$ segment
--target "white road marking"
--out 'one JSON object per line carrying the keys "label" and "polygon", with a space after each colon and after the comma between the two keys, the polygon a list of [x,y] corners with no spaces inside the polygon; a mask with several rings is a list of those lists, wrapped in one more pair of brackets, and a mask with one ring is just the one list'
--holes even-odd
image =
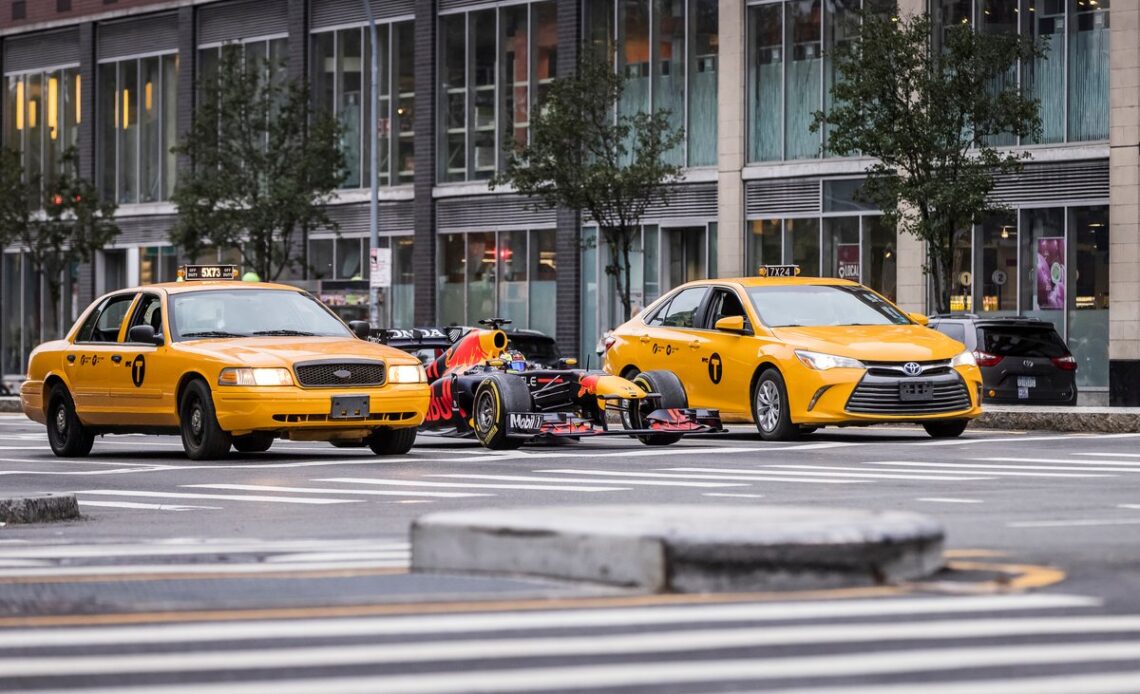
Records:
{"label": "white road marking", "polygon": [[1107,457],[1139,458],[1140,458],[1140,454],[1136,453],[1120,453],[1098,452],[1075,452],[1076,455],[1088,456]]}
{"label": "white road marking", "polygon": [[[744,479],[751,475],[794,475],[833,478],[841,478],[899,480],[914,480],[929,481],[933,479],[940,481],[974,481],[992,479],[985,476],[950,476],[944,473],[933,476],[929,474],[922,475],[917,472],[910,474],[862,471],[858,472],[843,472],[843,468],[831,468],[822,466],[800,465],[787,466],[777,465],[760,467],[754,470],[748,469],[692,467],[668,468],[669,471],[704,473],[725,473],[729,478]],[[779,467],[790,467],[796,470],[778,470]],[[823,470],[820,472],[813,472],[809,470]]]}
{"label": "white road marking", "polygon": [[[949,468],[967,470],[977,469],[980,474],[995,475],[1009,475],[1010,473],[996,471],[1003,470],[1014,471],[1027,470],[1093,472],[1140,472],[1138,468],[1108,467],[1072,467],[1060,465],[1007,465],[976,463],[943,463],[900,461],[869,461],[862,464],[869,465],[913,467],[926,467]],[[1072,476],[1081,477],[1097,477],[1103,475],[1093,475],[1079,474]]]}
{"label": "white road marking", "polygon": [[[1135,616],[969,620],[906,623],[873,623],[725,629],[670,630],[646,633],[573,636],[534,636],[508,639],[440,640],[403,644],[397,643],[284,648],[112,655],[26,657],[0,661],[0,677],[28,677],[93,675],[314,667],[343,665],[439,662],[443,661],[669,653],[724,649],[798,645],[875,643],[882,641],[909,641],[970,638],[989,639],[1019,636],[1134,633],[1140,630],[1140,617]],[[781,662],[781,658],[771,658],[770,663]]]}
{"label": "white road marking", "polygon": [[[1105,465],[1106,461],[1088,461],[1059,458],[1019,457],[986,457],[984,458],[974,458],[973,460],[992,462],[1006,462],[1073,465]],[[1112,461],[1110,464],[1116,467],[1121,467],[1132,468],[1140,470],[1140,463],[1133,463],[1122,461]]]}
{"label": "white road marking", "polygon": [[[973,669],[1061,664],[1127,662],[1140,658],[1140,641],[1109,641],[1072,643],[901,650],[764,659],[756,658],[634,662],[578,666],[557,666],[390,675],[209,683],[212,694],[244,694],[269,690],[277,694],[296,694],[300,692],[337,692],[341,694],[395,692],[406,694],[445,694],[453,692],[514,692],[563,689],[571,682],[575,688],[616,689],[622,687],[784,679],[796,677],[830,678],[954,671]],[[153,694],[195,693],[202,691],[202,683],[165,685],[140,685]],[[89,694],[122,693],[125,687],[86,690]]]}
{"label": "white road marking", "polygon": [[92,557],[176,556],[222,554],[262,554],[286,552],[323,551],[333,550],[340,551],[356,550],[371,551],[408,552],[410,544],[406,542],[377,542],[369,540],[307,540],[303,541],[203,539],[189,538],[174,538],[157,542],[124,544],[114,543],[80,544],[46,544],[6,545],[0,546],[0,558],[8,557],[70,559]]}
{"label": "white road marking", "polygon": [[921,501],[939,503],[975,504],[982,503],[984,501],[973,499],[956,498],[942,497],[923,497],[916,500]]}
{"label": "white road marking", "polygon": [[1140,518],[1132,519],[1066,519],[1010,522],[1005,525],[1011,528],[1047,528],[1070,527],[1091,527],[1125,525],[1135,525],[1140,524]]}
{"label": "white road marking", "polygon": [[[473,474],[430,474],[429,477],[441,478],[475,479],[528,482],[532,481],[541,482],[548,482],[555,481],[573,483],[606,484],[614,484],[614,479],[566,478],[558,478],[554,480],[548,477],[534,476],[509,475]],[[693,482],[646,480],[621,480],[622,485],[692,487],[705,488],[742,487],[749,485],[737,483]]]}
{"label": "white road marking", "polygon": [[[396,486],[419,487],[423,486],[477,489],[507,489],[553,491],[607,492],[618,491],[629,491],[629,488],[615,487],[603,487],[573,486],[550,484],[541,485],[537,484],[490,484],[468,483],[424,482],[362,478],[326,478],[313,481],[350,484],[387,485]],[[559,480],[549,480],[554,483]],[[401,492],[386,492],[396,494]]]}
{"label": "white road marking", "polygon": [[101,627],[58,627],[50,629],[0,629],[0,649],[168,643],[205,643],[295,638],[311,639],[385,635],[437,635],[555,629],[650,626],[672,624],[775,622],[812,619],[889,618],[911,615],[922,615],[1006,612],[1014,613],[1025,610],[1092,608],[1103,605],[1099,598],[1061,594],[1028,594],[991,596],[871,599],[619,608],[601,608],[523,612],[505,612],[319,619],[180,623]]}
{"label": "white road marking", "polygon": [[703,493],[703,496],[712,497],[746,498],[764,498],[765,495],[761,494],[735,493],[716,493],[711,492],[707,493]]}
{"label": "white road marking", "polygon": [[[923,694],[1053,694],[1134,694],[1140,690],[1140,673],[1125,672],[1088,675],[1058,676],[979,680],[967,680],[952,682],[924,682],[919,686]],[[876,684],[866,685],[781,689],[781,694],[913,694],[916,690],[915,683],[895,684]],[[743,693],[744,694],[759,694],[759,692]]]}
{"label": "white road marking", "polygon": [[71,566],[60,567],[17,569],[0,569],[0,579],[9,578],[34,579],[82,576],[115,576],[149,574],[161,575],[168,574],[255,574],[285,572],[292,570],[317,571],[406,568],[408,564],[406,559],[397,558],[381,560],[364,559],[352,561],[320,562],[268,563],[257,562],[236,563],[140,564]]}
{"label": "white road marking", "polygon": [[[1115,475],[1064,473],[1029,472],[1006,472],[986,470],[973,470],[974,474],[989,476],[1050,477],[1067,478],[1081,478],[1112,477]],[[766,471],[772,468],[782,468],[798,470],[809,469],[844,471],[859,471],[870,472],[875,468],[814,465],[788,465],[778,464],[763,466],[761,470]],[[957,474],[969,474],[971,470],[904,470],[908,473],[918,475],[926,475],[931,479],[963,479],[943,476]],[[934,466],[941,467],[948,464],[933,463],[929,464],[919,463],[899,462],[900,466]],[[896,464],[889,462],[869,462],[864,465],[891,465]]]}
{"label": "white road marking", "polygon": [[455,492],[403,491],[375,490],[354,490],[331,488],[316,488],[242,484],[188,484],[179,486],[183,488],[199,488],[240,491],[313,494],[357,494],[371,496],[397,496],[401,497],[416,496],[440,498],[464,498],[494,496],[487,494]]}
{"label": "white road marking", "polygon": [[533,472],[562,474],[611,476],[621,478],[649,478],[705,480],[742,480],[752,482],[760,481],[805,483],[812,484],[858,484],[867,483],[863,480],[849,479],[822,479],[811,477],[804,477],[760,476],[760,474],[734,477],[726,475],[690,474],[651,472],[630,472],[604,471],[585,469],[540,469]]}
{"label": "white road marking", "polygon": [[87,507],[101,507],[135,509],[142,509],[166,511],[216,510],[220,510],[223,507],[209,506],[181,505],[155,504],[142,503],[140,502],[82,500],[82,506]]}
{"label": "white road marking", "polygon": [[911,445],[928,446],[944,446],[965,445],[982,443],[986,444],[1011,442],[1020,443],[1032,443],[1036,442],[1095,438],[1099,440],[1114,438],[1133,438],[1140,437],[1140,433],[1102,434],[1088,434],[1072,433],[1063,435],[1039,436],[1034,437],[1024,436],[1001,438],[960,439],[919,441]]}
{"label": "white road marking", "polygon": [[[364,500],[295,498],[271,496],[251,495],[233,495],[169,492],[159,492],[124,490],[81,490],[73,492],[78,495],[96,495],[141,497],[196,499],[210,499],[236,501],[247,501],[320,505],[350,503],[362,503]],[[79,499],[81,507],[84,500]]]}
{"label": "white road marking", "polygon": [[395,552],[383,551],[370,552],[366,551],[354,552],[317,552],[266,556],[263,561],[267,563],[295,563],[318,562],[337,562],[366,560],[402,560],[406,565],[410,557],[410,551]]}

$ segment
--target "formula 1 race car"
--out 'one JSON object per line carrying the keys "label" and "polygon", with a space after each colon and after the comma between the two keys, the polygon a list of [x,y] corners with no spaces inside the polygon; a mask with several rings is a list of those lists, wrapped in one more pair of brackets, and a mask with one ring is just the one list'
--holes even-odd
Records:
{"label": "formula 1 race car", "polygon": [[[430,406],[421,431],[460,437],[474,436],[487,448],[500,450],[517,448],[529,440],[624,434],[635,436],[646,445],[669,445],[686,434],[722,431],[718,410],[688,408],[685,388],[671,371],[646,371],[629,380],[602,372],[570,368],[550,369],[529,368],[524,354],[509,351],[507,334],[500,328],[510,322],[501,318],[479,321],[488,329],[475,329],[464,334],[426,368],[432,392]],[[606,418],[607,411],[619,412],[623,428],[612,429]],[[569,368],[577,363],[572,358],[561,360]]]}

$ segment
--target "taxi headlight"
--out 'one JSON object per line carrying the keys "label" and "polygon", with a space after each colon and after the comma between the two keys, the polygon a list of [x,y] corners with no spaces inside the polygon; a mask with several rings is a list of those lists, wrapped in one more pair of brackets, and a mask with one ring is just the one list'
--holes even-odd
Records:
{"label": "taxi headlight", "polygon": [[289,370],[285,368],[264,368],[230,367],[222,370],[218,379],[218,384],[225,386],[290,386],[295,383]]}
{"label": "taxi headlight", "polygon": [[950,364],[951,367],[966,366],[977,366],[977,361],[973,354],[970,350],[966,350],[952,358]]}
{"label": "taxi headlight", "polygon": [[388,382],[396,384],[419,383],[427,383],[426,373],[422,365],[417,364],[415,365],[390,365],[388,368]]}
{"label": "taxi headlight", "polygon": [[865,368],[864,364],[860,361],[855,359],[833,355],[802,350],[796,350],[795,354],[802,363],[809,368],[817,370],[826,370],[834,368],[856,368],[860,369]]}

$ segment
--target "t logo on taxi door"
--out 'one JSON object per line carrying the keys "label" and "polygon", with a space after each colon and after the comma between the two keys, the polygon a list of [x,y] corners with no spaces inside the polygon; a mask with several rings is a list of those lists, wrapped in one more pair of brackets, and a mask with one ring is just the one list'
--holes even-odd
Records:
{"label": "t logo on taxi door", "polygon": [[132,381],[135,387],[141,387],[144,381],[145,375],[145,360],[143,355],[138,355],[133,361],[131,365],[132,373]]}
{"label": "t logo on taxi door", "polygon": [[713,353],[708,360],[708,371],[710,379],[713,384],[719,384],[723,375],[723,366],[721,356],[717,353]]}

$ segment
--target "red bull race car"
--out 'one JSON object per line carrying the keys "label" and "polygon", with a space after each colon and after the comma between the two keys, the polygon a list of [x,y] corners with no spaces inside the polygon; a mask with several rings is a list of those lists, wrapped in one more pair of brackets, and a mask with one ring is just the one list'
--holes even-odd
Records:
{"label": "red bull race car", "polygon": [[[574,359],[561,359],[562,368],[535,368],[522,353],[511,351],[508,336],[501,328],[511,322],[500,318],[479,321],[486,329],[474,329],[456,337],[456,341],[425,368],[432,392],[429,409],[421,431],[460,437],[475,436],[485,447],[497,450],[514,449],[531,440],[586,437],[601,435],[631,435],[648,445],[669,445],[686,434],[722,431],[718,410],[688,408],[686,391],[676,375],[669,371],[650,371],[639,374],[632,381],[603,372],[570,368],[577,364]],[[611,410],[620,414],[622,428],[611,428],[605,414]]]}

